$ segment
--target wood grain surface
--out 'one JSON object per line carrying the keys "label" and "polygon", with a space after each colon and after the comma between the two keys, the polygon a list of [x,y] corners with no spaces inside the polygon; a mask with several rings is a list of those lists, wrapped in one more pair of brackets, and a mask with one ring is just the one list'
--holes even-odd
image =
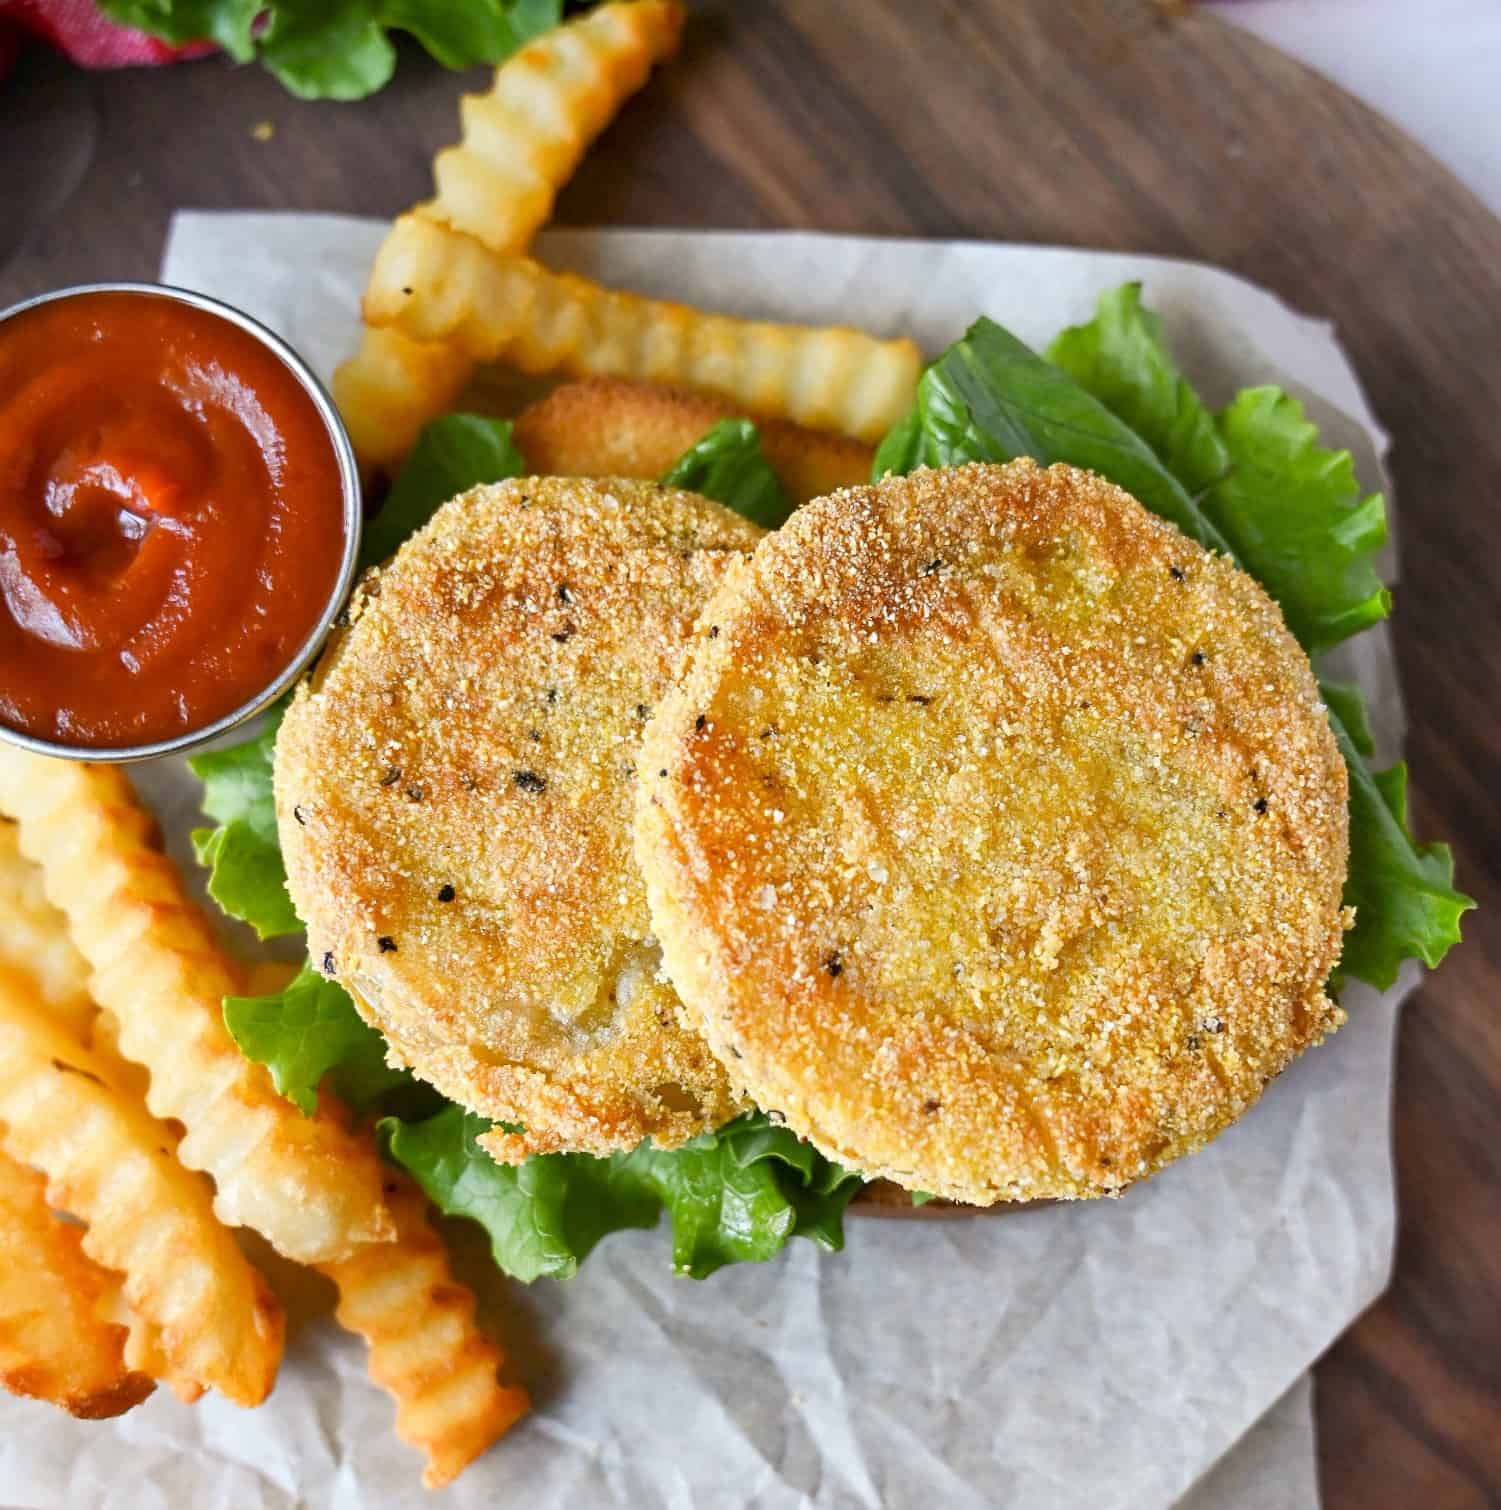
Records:
{"label": "wood grain surface", "polygon": [[[625,111],[560,200],[562,222],[736,228],[782,227],[1063,243],[1202,258],[1267,285],[1299,309],[1332,318],[1393,441],[1404,550],[1395,637],[1410,709],[1415,818],[1420,832],[1454,839],[1462,885],[1481,901],[1462,947],[1408,1006],[1400,1032],[1395,1139],[1402,1205],[1394,1286],[1317,1368],[1323,1491],[1330,1508],[1421,1505],[1426,1510],[1501,1504],[1501,659],[1501,223],[1400,132],[1317,76],[1199,13],[1131,0],[866,0],[856,8],[823,0],[714,0],[697,6],[683,57]],[[300,105],[260,73],[209,63],[89,79],[93,156],[60,211],[44,174],[19,173],[9,143],[56,86],[55,67],[32,53],[0,95],[0,151],[9,225],[31,213],[29,242],[0,271],[0,301],[90,277],[154,277],[169,215],[177,207],[333,210],[388,216],[427,192],[431,152],[454,136],[459,80],[410,53],[388,91],[361,105]],[[79,130],[58,137],[76,155]]]}

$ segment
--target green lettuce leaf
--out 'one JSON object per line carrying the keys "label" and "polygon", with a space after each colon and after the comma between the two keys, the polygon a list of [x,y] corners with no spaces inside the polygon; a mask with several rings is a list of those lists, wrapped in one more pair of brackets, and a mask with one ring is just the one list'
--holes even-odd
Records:
{"label": "green lettuce leaf", "polygon": [[1363,693],[1357,684],[1333,681],[1320,677],[1320,690],[1331,712],[1331,720],[1342,726],[1354,750],[1363,758],[1374,755],[1375,742]]}
{"label": "green lettuce leaf", "polygon": [[1387,539],[1384,503],[1378,494],[1361,499],[1350,452],[1325,450],[1298,402],[1274,386],[1243,389],[1219,415],[1211,415],[1176,367],[1162,342],[1158,318],[1140,305],[1140,284],[1128,284],[1102,295],[1093,321],[1064,331],[1049,350],[1049,358],[1141,436],[1188,491],[1237,556],[1279,602],[1290,630],[1313,655],[1385,618],[1391,596],[1375,572],[1375,557]]}
{"label": "green lettuce leaf", "polygon": [[376,17],[378,8],[364,0],[320,0],[319,4],[283,2],[269,7],[268,20],[258,39],[258,55],[262,64],[294,95],[304,99],[357,100],[381,90],[395,72],[396,51]]}
{"label": "green lettuce leaf", "polygon": [[912,417],[905,418],[877,451],[874,476],[924,465],[939,467],[978,461],[1002,462],[1030,456],[1043,465],[1063,461],[1107,476],[1203,546],[1225,552],[1229,546],[1148,444],[1100,401],[993,321],[981,318],[924,372]]}
{"label": "green lettuce leaf", "polygon": [[239,63],[257,58],[294,94],[307,99],[358,100],[380,89],[391,77],[397,57],[387,32],[408,31],[443,66],[454,69],[499,62],[562,19],[562,0],[375,0],[100,0],[100,8],[112,19],[178,46],[200,40],[214,41]]}
{"label": "green lettuce leaf", "polygon": [[345,990],[306,963],[295,978],[281,991],[257,997],[224,999],[223,1008],[227,1028],[245,1057],[269,1067],[276,1090],[309,1116],[316,1110],[318,1089],[327,1076],[329,1088],[357,1112],[363,1112],[392,1090],[411,1082],[406,1071],[387,1065],[385,1040],[362,1020]]}
{"label": "green lettuce leaf", "polygon": [[215,42],[237,62],[249,62],[254,56],[253,24],[265,8],[264,0],[99,0],[99,8],[114,21],[146,32],[175,47],[204,40]]}
{"label": "green lettuce leaf", "polygon": [[1160,320],[1140,305],[1140,283],[1128,283],[1100,295],[1094,320],[1062,331],[1047,352],[1047,358],[1136,432],[1191,494],[1201,495],[1230,471],[1230,459],[1209,412],[1173,362],[1161,338]]}
{"label": "green lettuce leaf", "polygon": [[764,528],[775,529],[791,514],[791,507],[776,476],[765,458],[756,426],[746,418],[728,418],[717,423],[663,476],[663,484],[692,491],[724,504]]}
{"label": "green lettuce leaf", "polygon": [[203,783],[202,809],[217,822],[218,827],[195,829],[190,836],[199,862],[210,870],[206,889],[225,914],[249,923],[263,939],[302,931],[286,887],[286,878],[277,835],[272,786],[272,766],[274,743],[283,707],[278,704],[261,734],[246,742],[188,759],[189,768]]}
{"label": "green lettuce leaf", "polygon": [[[1359,500],[1348,454],[1323,451],[1297,404],[1275,390],[1245,389],[1221,415],[1211,417],[1163,349],[1155,319],[1140,308],[1133,285],[1103,298],[1096,322],[1065,332],[1052,351],[1070,370],[1043,361],[1001,328],[983,319],[927,369],[913,409],[877,452],[876,473],[1030,455],[1043,463],[1062,461],[1105,474],[1201,543],[1230,555],[1273,592],[1312,648],[1333,643],[1384,615],[1389,603],[1370,561],[1385,535],[1380,498]],[[1360,756],[1369,745],[1369,724],[1356,689],[1337,684],[1324,688],[1332,728],[1349,767],[1351,854],[1345,901],[1356,908],[1356,925],[1347,937],[1339,971],[1385,989],[1408,956],[1436,965],[1459,936],[1458,917],[1474,903],[1452,886],[1452,860],[1446,846],[1417,847],[1406,824],[1403,769],[1372,775]]]}
{"label": "green lettuce leaf", "polygon": [[519,1166],[498,1165],[476,1144],[488,1121],[451,1106],[420,1123],[387,1118],[379,1126],[387,1154],[411,1174],[442,1211],[475,1219],[487,1231],[496,1265],[524,1283],[542,1276],[569,1278],[600,1239],[611,1231],[654,1226],[665,1207],[673,1227],[673,1269],[701,1279],[728,1263],[769,1259],[796,1234],[834,1250],[842,1246],[842,1211],[861,1182],[759,1115],[737,1121],[673,1151],[658,1150],[648,1145],[606,1159],[579,1154],[535,1155]]}
{"label": "green lettuce leaf", "polygon": [[1352,976],[1384,990],[1394,982],[1404,959],[1415,957],[1434,968],[1461,938],[1460,917],[1476,903],[1453,888],[1454,868],[1449,845],[1438,843],[1422,846],[1415,843],[1408,823],[1405,762],[1378,773],[1369,772],[1351,735],[1332,712],[1330,722],[1350,771],[1350,858],[1344,901],[1356,910],[1356,926],[1347,934],[1336,976]]}
{"label": "green lettuce leaf", "polygon": [[512,422],[471,414],[455,413],[435,419],[423,428],[396,478],[378,515],[363,532],[360,563],[366,567],[386,560],[429,520],[440,504],[477,485],[523,475],[526,465],[512,438]]}

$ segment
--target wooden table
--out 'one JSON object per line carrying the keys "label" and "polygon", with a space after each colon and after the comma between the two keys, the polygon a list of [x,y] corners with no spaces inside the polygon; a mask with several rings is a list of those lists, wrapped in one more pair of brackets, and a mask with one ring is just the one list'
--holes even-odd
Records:
{"label": "wooden table", "polygon": [[[560,200],[561,222],[739,228],[774,227],[1050,242],[1171,254],[1214,262],[1270,287],[1298,308],[1333,318],[1394,445],[1392,461],[1403,517],[1403,576],[1395,634],[1413,725],[1409,743],[1418,831],[1454,839],[1462,885],[1482,902],[1460,950],[1407,1008],[1400,1035],[1395,1136],[1402,1203],[1395,1284],[1317,1367],[1321,1470],[1329,1507],[1422,1506],[1424,1510],[1501,1504],[1501,593],[1501,224],[1436,163],[1379,117],[1310,72],[1201,14],[1161,10],[1142,0],[943,0],[708,2],[698,6],[683,57],[625,111]],[[458,81],[411,53],[388,91],[363,105],[300,105],[256,69],[231,73],[219,62],[89,79],[61,100],[59,69],[33,53],[0,95],[0,134],[50,103],[58,116],[43,158],[0,148],[12,217],[16,180],[48,186],[67,203],[0,272],[0,301],[86,278],[154,277],[168,217],[177,207],[337,210],[388,217],[428,191],[430,154],[455,134]]]}

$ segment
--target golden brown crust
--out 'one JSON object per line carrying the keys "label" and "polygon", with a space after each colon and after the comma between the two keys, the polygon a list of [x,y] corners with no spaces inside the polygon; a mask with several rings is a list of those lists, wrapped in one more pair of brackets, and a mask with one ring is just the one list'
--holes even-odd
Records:
{"label": "golden brown crust", "polygon": [[[598,379],[563,384],[518,414],[514,438],[529,467],[542,474],[660,478],[717,422],[740,413],[719,399],[685,389],[619,379]],[[874,453],[873,447],[849,437],[807,428],[788,421],[750,416],[757,423],[765,456],[794,506],[869,479]]]}
{"label": "golden brown crust", "polygon": [[637,812],[637,849],[669,975],[739,1084],[834,1158],[918,1189],[969,1202],[1108,1194],[1206,1142],[1251,1104],[1274,1074],[1343,1019],[1322,989],[1340,950],[1347,845],[1346,778],[1308,663],[1263,590],[1099,477],[1023,462],[916,473],[806,505],[705,608],[686,671],[647,729]]}
{"label": "golden brown crust", "polygon": [[561,1148],[605,1152],[651,1138],[670,1146],[733,1116],[739,1105],[706,1045],[678,1025],[676,996],[660,974],[641,882],[631,854],[630,813],[641,728],[666,686],[700,604],[760,535],[748,522],[697,496],[638,482],[534,478],[478,489],[452,502],[357,594],[354,626],[289,709],[278,740],[275,777],[279,822],[292,896],[308,925],[312,960],[328,962],[399,1056],[453,1099],[526,1131],[493,1144],[502,1159]]}
{"label": "golden brown crust", "polygon": [[82,1228],[59,1221],[46,1205],[46,1177],[0,1152],[0,1386],[14,1394],[44,1399],[79,1418],[98,1419],[120,1415],[151,1394],[153,1380],[129,1368],[124,1355],[126,1329],[99,1316],[108,1298],[119,1296],[119,1276],[95,1264],[81,1249]]}

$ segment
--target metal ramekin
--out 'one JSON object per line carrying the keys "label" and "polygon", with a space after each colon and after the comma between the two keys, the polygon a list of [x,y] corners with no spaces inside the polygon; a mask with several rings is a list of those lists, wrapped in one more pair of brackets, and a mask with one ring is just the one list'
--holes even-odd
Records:
{"label": "metal ramekin", "polygon": [[350,591],[357,566],[362,522],[362,504],[356,459],[348,434],[329,393],[298,353],[270,329],[238,309],[197,292],[159,284],[135,282],[111,282],[73,286],[34,297],[0,311],[0,324],[40,305],[79,296],[106,293],[138,294],[166,299],[211,313],[247,332],[278,357],[309,396],[323,422],[337,460],[341,483],[345,532],[344,548],[338,571],[319,619],[276,678],[243,704],[204,727],[149,744],[108,747],[63,744],[34,737],[0,723],[0,739],[38,754],[91,762],[133,762],[192,750],[254,718],[288,689],[316,655]]}

